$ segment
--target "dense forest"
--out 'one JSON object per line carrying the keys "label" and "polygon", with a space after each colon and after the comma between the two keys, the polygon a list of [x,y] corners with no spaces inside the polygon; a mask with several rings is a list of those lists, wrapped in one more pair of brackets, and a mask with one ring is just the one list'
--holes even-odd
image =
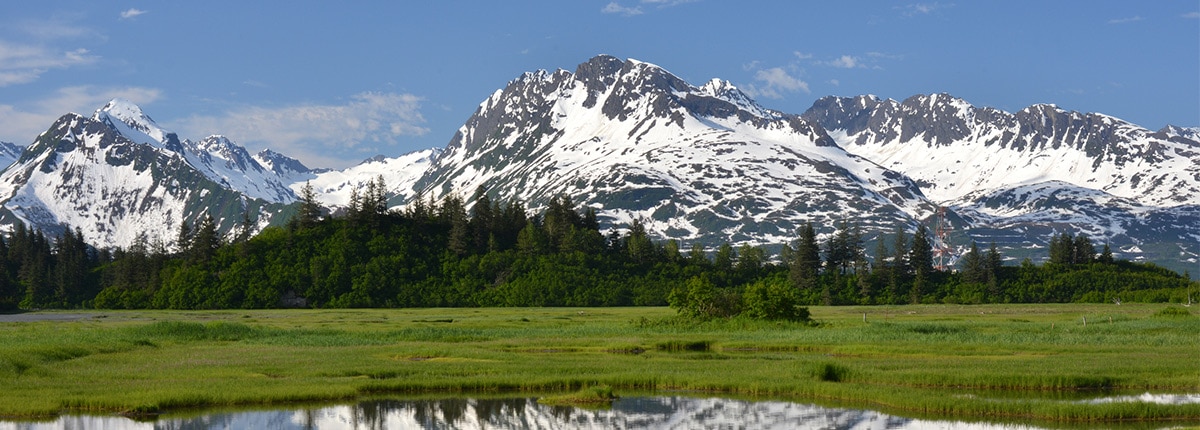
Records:
{"label": "dense forest", "polygon": [[972,243],[955,271],[935,270],[931,239],[923,226],[913,233],[901,230],[875,243],[869,256],[861,235],[850,221],[839,223],[828,240],[818,241],[813,224],[800,228],[796,240],[771,257],[761,247],[723,245],[714,250],[670,240],[658,243],[637,220],[622,233],[602,234],[593,209],[577,210],[566,196],[553,199],[543,213],[531,216],[520,202],[495,202],[480,190],[469,212],[460,197],[450,197],[436,203],[419,198],[403,211],[388,210],[381,180],[353,196],[350,208],[334,217],[322,213],[309,187],[304,190],[298,213],[286,227],[269,227],[251,238],[251,219],[231,241],[219,235],[211,218],[181,225],[175,244],[141,239],[127,249],[93,249],[77,230],[52,239],[19,225],[0,242],[0,309],[77,308],[149,308],[182,309],[309,307],[610,306],[672,306],[685,315],[722,316],[741,314],[764,318],[805,319],[805,305],[1153,301],[1189,301],[1196,286],[1188,277],[1153,265],[1114,260],[1106,246],[1100,253],[1087,237],[1064,234],[1050,239],[1048,263],[1008,265],[993,245],[984,250]]}

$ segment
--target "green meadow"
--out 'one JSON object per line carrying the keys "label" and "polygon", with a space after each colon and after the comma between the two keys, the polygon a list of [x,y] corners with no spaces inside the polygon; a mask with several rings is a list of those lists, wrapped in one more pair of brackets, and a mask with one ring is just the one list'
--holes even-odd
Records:
{"label": "green meadow", "polygon": [[[1200,422],[1200,404],[1084,403],[1079,399],[1134,393],[1200,394],[1200,316],[1178,304],[1064,305],[935,305],[810,308],[814,324],[737,319],[688,320],[665,308],[491,308],[332,310],[114,311],[81,313],[77,321],[0,322],[0,417],[43,417],[66,413],[118,413],[142,415],[194,408],[334,401],[417,394],[575,393],[602,385],[614,394],[677,390],[855,406],[912,416],[1068,422],[1162,421]],[[33,313],[21,317],[63,316],[57,313]]]}

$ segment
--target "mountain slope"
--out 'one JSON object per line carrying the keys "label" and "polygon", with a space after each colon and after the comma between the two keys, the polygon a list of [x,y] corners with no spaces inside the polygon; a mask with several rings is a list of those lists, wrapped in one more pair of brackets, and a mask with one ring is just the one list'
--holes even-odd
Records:
{"label": "mountain slope", "polygon": [[802,116],[822,124],[838,144],[850,151],[905,174],[920,183],[925,194],[963,216],[969,223],[968,235],[981,242],[994,241],[1011,244],[1013,249],[1033,247],[1033,252],[1012,254],[1043,257],[1038,249],[1052,233],[1080,232],[1117,247],[1119,257],[1154,260],[1179,270],[1196,261],[1200,236],[1200,144],[1191,129],[1168,127],[1155,132],[1103,114],[1067,111],[1052,105],[1035,105],[1014,113],[978,107],[944,94],[916,95],[901,102],[864,96],[850,98],[828,97],[820,99]]}
{"label": "mountain slope", "polygon": [[365,160],[360,164],[341,170],[330,170],[297,178],[291,185],[292,190],[298,195],[306,184],[310,184],[316,193],[318,202],[329,208],[343,208],[349,205],[353,189],[361,193],[366,190],[369,182],[382,178],[387,189],[387,193],[394,200],[403,201],[414,196],[413,187],[428,167],[433,158],[441,152],[436,149],[427,149],[391,158],[380,156]]}
{"label": "mountain slope", "polygon": [[597,209],[602,221],[620,228],[637,218],[658,236],[714,244],[726,241],[777,244],[792,240],[797,227],[807,220],[828,227],[834,220],[852,219],[864,226],[886,229],[930,215],[935,208],[910,179],[840,149],[821,127],[796,116],[763,109],[727,83],[715,80],[696,88],[653,64],[601,55],[579,66],[573,74],[566,71],[526,73],[489,97],[457,133],[416,187],[434,196],[452,192],[469,197],[480,186],[496,197],[522,200],[536,207],[560,193]]}
{"label": "mountain slope", "polygon": [[7,142],[0,142],[0,166],[6,167],[16,161],[21,155],[25,148],[15,144]]}
{"label": "mountain slope", "polygon": [[917,95],[900,102],[865,96],[850,98],[826,97],[817,101],[803,116],[823,125],[835,140],[849,151],[906,174],[920,182],[925,193],[936,201],[951,201],[982,192],[1055,180],[1095,189],[1157,207],[1168,207],[1200,201],[1200,165],[1193,162],[1200,157],[1200,141],[1183,138],[1171,139],[1165,131],[1157,133],[1107,115],[1067,111],[1052,105],[1035,105],[1012,114],[989,108],[976,108],[965,101],[944,94]]}
{"label": "mountain slope", "polygon": [[[170,133],[164,133],[150,123],[129,123],[121,119],[130,109],[115,111],[107,109],[120,104],[111,104],[91,118],[69,113],[61,117],[26,150],[19,159],[0,174],[0,223],[7,225],[19,222],[55,235],[68,228],[79,229],[88,241],[98,246],[129,246],[139,240],[172,244],[182,220],[193,224],[206,213],[213,215],[221,232],[230,232],[240,224],[246,212],[260,229],[284,209],[284,205],[249,196],[210,179],[207,173],[196,168],[181,151],[186,146]],[[163,141],[154,140],[154,136],[162,136]]]}

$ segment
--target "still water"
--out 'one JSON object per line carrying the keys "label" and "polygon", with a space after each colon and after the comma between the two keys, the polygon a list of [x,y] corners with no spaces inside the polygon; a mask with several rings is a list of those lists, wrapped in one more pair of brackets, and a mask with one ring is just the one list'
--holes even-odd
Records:
{"label": "still water", "polygon": [[[362,402],[350,405],[282,408],[273,410],[214,412],[183,417],[165,416],[154,422],[137,421],[119,416],[63,416],[47,422],[22,422],[0,421],[0,429],[179,429],[515,429],[872,429],[1029,429],[1042,428],[1020,424],[930,420],[899,417],[868,410],[825,407],[807,404],[778,401],[751,401],[728,399],[672,396],[622,398],[614,403],[611,409],[597,410],[539,405],[535,398],[485,399],[387,400]],[[1200,403],[1200,395],[1167,397],[1144,395],[1140,401]],[[1178,424],[1143,424],[1128,428],[1172,428]]]}

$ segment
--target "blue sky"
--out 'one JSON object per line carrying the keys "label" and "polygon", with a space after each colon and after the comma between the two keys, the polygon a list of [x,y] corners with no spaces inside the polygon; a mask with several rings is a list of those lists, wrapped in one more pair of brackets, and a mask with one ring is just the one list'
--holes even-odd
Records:
{"label": "blue sky", "polygon": [[376,154],[394,155],[446,144],[484,98],[527,70],[573,68],[600,53],[655,63],[696,85],[716,76],[730,81],[770,108],[800,114],[821,96],[870,94],[900,100],[919,93],[947,92],[977,105],[1012,111],[1037,103],[1054,103],[1066,109],[1109,114],[1155,130],[1167,124],[1200,127],[1200,3],[1194,0],[1135,1],[835,2],[676,0],[440,2],[297,1],[109,2],[86,1],[10,2],[0,18],[0,140],[27,144],[64,112],[90,113],[115,96],[129,98],[163,126],[193,140],[218,132],[255,151],[267,147],[296,157],[313,167],[344,167]]}

